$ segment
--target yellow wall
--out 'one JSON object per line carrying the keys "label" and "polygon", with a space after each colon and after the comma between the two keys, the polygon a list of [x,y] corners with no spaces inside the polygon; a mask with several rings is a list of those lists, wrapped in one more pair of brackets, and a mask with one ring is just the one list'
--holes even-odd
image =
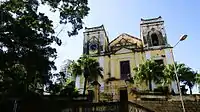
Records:
{"label": "yellow wall", "polygon": [[[135,52],[126,48],[122,48],[117,51],[116,52],[109,55],[94,57],[95,58],[99,61],[101,67],[102,65],[103,69],[103,72],[104,78],[98,80],[102,87],[103,85],[104,89],[104,92],[110,92],[117,95],[115,95],[115,100],[119,95],[114,92],[118,92],[121,87],[123,86],[127,86],[124,80],[116,81],[111,82],[115,85],[111,85],[105,83],[105,80],[109,78],[109,75],[108,75],[110,72],[111,77],[115,77],[116,79],[120,79],[120,61],[128,61],[129,59],[130,64],[130,68],[131,76],[134,77],[134,72],[133,68],[137,67],[138,65],[143,63],[148,59],[156,60],[157,59],[163,59],[165,65],[166,64],[171,64],[173,61],[172,55],[170,51],[171,48],[167,48],[163,49],[154,48],[154,50],[146,50],[139,52]],[[123,39],[127,40],[132,43],[137,43],[137,47],[141,47],[142,41],[139,40],[129,36],[129,35],[122,34],[115,40],[111,42],[109,46],[110,48],[116,44],[118,44]],[[132,87],[136,87],[143,90],[146,89],[148,89],[148,86],[144,83],[136,83],[134,84],[129,84],[128,89],[129,92]],[[129,95],[129,99],[133,99],[135,97],[130,94]],[[112,91],[107,88],[109,88],[113,86],[113,87],[115,90]]]}
{"label": "yellow wall", "polygon": [[157,50],[152,50],[150,51],[151,59],[155,60],[158,59],[163,59],[165,65],[168,64],[172,64],[174,61],[172,57],[172,53],[169,51],[173,48],[165,48],[167,49]]}
{"label": "yellow wall", "polygon": [[120,78],[120,61],[128,61],[129,59],[130,65],[130,70],[132,77],[134,73],[133,68],[135,68],[137,66],[136,63],[141,63],[140,61],[142,60],[139,53],[136,52],[134,53],[121,54],[111,55],[111,59],[110,60],[112,64],[111,69],[111,76],[113,77]]}
{"label": "yellow wall", "polygon": [[[110,55],[110,57],[108,56],[103,56],[104,58],[104,78],[104,82],[108,77],[107,73],[111,73],[111,77],[115,77],[116,79],[120,79],[120,61],[124,61],[129,60],[130,64],[130,68],[131,74],[134,78],[134,72],[133,68],[134,68],[140,64],[144,63],[145,62],[147,58],[146,57],[146,52],[149,52],[150,56],[150,59],[163,59],[165,65],[166,64],[168,63],[166,62],[168,57],[167,55],[166,57],[166,49],[158,50],[153,50],[141,52],[134,52],[130,50],[124,49],[122,49],[120,50],[114,54]],[[129,92],[132,87],[136,87],[140,89],[148,89],[148,86],[144,83],[137,83],[135,84],[129,84],[128,90]],[[113,82],[115,90],[112,92],[118,92],[120,88],[121,87],[126,85],[125,82],[125,81],[120,80],[122,81],[115,81]],[[129,99],[131,99],[136,98],[130,94],[129,95]],[[104,83],[105,84],[101,86],[103,86],[106,88],[106,86],[110,86]],[[110,92],[108,89],[105,89],[104,92]],[[117,93],[115,93],[116,95],[115,100],[117,96],[118,97]],[[165,55],[165,57],[162,57],[162,55]],[[172,60],[171,58],[168,60]],[[103,81],[102,79],[101,81]]]}
{"label": "yellow wall", "polygon": [[159,59],[163,59],[164,65],[166,62],[166,61],[165,57],[162,57],[162,55],[166,55],[165,54],[164,50],[152,50],[151,52],[150,50],[151,58],[154,60]]}

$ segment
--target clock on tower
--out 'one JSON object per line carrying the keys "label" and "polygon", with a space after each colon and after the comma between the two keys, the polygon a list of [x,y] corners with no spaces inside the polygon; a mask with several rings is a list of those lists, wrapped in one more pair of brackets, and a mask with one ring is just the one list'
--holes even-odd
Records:
{"label": "clock on tower", "polygon": [[94,51],[98,49],[98,45],[96,44],[91,44],[90,46],[90,50]]}
{"label": "clock on tower", "polygon": [[84,54],[95,56],[98,56],[103,55],[107,52],[109,48],[108,45],[108,41],[109,43],[108,38],[106,32],[103,25],[100,26],[89,28],[86,27],[85,29],[84,36],[83,51],[83,55]]}
{"label": "clock on tower", "polygon": [[98,40],[94,37],[90,40],[89,47],[89,54],[97,54],[99,50],[98,47]]}

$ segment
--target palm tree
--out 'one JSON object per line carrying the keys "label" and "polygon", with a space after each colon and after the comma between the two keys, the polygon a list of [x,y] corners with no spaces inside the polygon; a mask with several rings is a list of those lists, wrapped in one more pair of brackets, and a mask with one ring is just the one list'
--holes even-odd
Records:
{"label": "palm tree", "polygon": [[182,82],[189,87],[190,93],[191,95],[192,93],[192,89],[194,85],[195,85],[197,72],[195,72],[192,70],[190,69],[192,68],[188,68],[187,72],[186,70],[184,74],[181,74],[180,79],[181,83]]}
{"label": "palm tree", "polygon": [[[196,79],[195,77],[196,80],[194,81],[198,84],[198,88],[200,88],[199,83],[200,85],[200,72],[196,74]],[[200,91],[199,90],[199,92],[200,92]]]}
{"label": "palm tree", "polygon": [[200,84],[200,73],[197,73],[196,76],[196,83],[199,84]]}
{"label": "palm tree", "polygon": [[134,78],[138,81],[141,82],[147,82],[145,83],[149,86],[149,90],[152,91],[152,83],[150,82],[154,81],[156,84],[160,83],[162,82],[160,82],[163,76],[163,65],[160,65],[155,62],[151,60],[148,60],[144,63],[139,65],[139,67],[134,68],[135,74]]}
{"label": "palm tree", "polygon": [[84,94],[85,96],[86,87],[88,82],[92,83],[90,82],[94,81],[97,82],[98,78],[99,77],[103,78],[103,76],[101,72],[103,71],[102,66],[101,68],[98,62],[96,62],[98,61],[86,55],[84,55],[80,57],[77,61],[78,62],[73,61],[71,65],[69,66],[69,70],[74,77],[75,75],[75,77],[83,75],[85,79],[84,84],[83,96]]}
{"label": "palm tree", "polygon": [[174,70],[174,66],[170,64],[166,65],[163,71],[164,75],[162,82],[163,84],[167,84],[171,85],[171,82],[176,80],[176,78]]}
{"label": "palm tree", "polygon": [[[188,86],[190,90],[190,94],[192,94],[192,87],[193,87],[195,82],[195,78],[197,73],[193,71],[192,70],[191,68],[186,66],[185,64],[181,63],[180,64],[176,63],[175,64],[175,65],[177,72],[179,80],[184,84]],[[163,81],[164,83],[171,84],[171,82],[176,80],[174,69],[174,65],[170,64],[171,65],[166,65],[164,71],[164,76],[165,74]]]}

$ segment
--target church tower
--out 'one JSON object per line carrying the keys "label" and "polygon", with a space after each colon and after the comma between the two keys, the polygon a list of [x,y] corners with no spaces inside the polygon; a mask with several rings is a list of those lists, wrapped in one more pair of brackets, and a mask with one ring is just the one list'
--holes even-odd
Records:
{"label": "church tower", "polygon": [[167,41],[167,37],[164,25],[164,21],[163,21],[161,16],[160,16],[156,18],[146,19],[141,19],[140,28],[140,33],[141,37],[140,38],[142,39],[143,45],[145,51],[146,59],[152,59],[160,63],[165,64],[171,64],[173,62],[172,59],[170,51],[171,47],[168,43]]}
{"label": "church tower", "polygon": [[[156,18],[146,19],[141,19],[140,28],[140,34],[143,44],[145,52],[144,56],[145,54],[146,59],[150,59],[153,60],[159,64],[164,64],[164,65],[168,64],[172,64],[174,63],[172,51],[172,47],[168,44],[167,39],[167,37],[164,25],[164,21],[163,21],[161,16],[160,16]],[[176,94],[177,92],[177,87],[175,82],[172,82],[172,87],[175,92]],[[156,86],[157,85],[153,84],[153,88],[156,88]]]}
{"label": "church tower", "polygon": [[91,55],[96,56],[97,56],[105,54],[108,50],[108,38],[105,30],[103,25],[99,26],[90,28],[85,27],[84,37],[83,54]]}
{"label": "church tower", "polygon": [[[96,59],[99,63],[99,64],[103,69],[102,73],[105,79],[107,78],[110,71],[109,52],[109,42],[107,34],[105,29],[103,25],[99,26],[89,28],[87,27],[86,26],[84,34],[83,49],[83,54],[89,55],[90,56]],[[104,86],[104,79],[99,78],[98,81],[99,82],[101,86],[101,90],[103,90]]]}
{"label": "church tower", "polygon": [[163,21],[161,16],[157,17],[159,18],[145,19],[141,19],[140,29],[141,33],[139,34],[141,34],[141,38],[143,41],[144,47],[148,48],[152,48],[165,47],[169,46],[167,42],[167,38],[164,26],[164,21]]}

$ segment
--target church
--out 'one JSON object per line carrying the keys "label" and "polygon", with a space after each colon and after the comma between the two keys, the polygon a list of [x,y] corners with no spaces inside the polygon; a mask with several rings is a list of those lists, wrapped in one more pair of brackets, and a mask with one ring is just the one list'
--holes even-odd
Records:
{"label": "church", "polygon": [[[144,63],[148,59],[150,59],[161,64],[170,64],[174,63],[172,49],[171,45],[167,41],[167,37],[164,25],[164,22],[161,16],[156,18],[146,19],[141,19],[140,26],[140,37],[137,37],[124,33],[116,37],[114,40],[110,41],[108,35],[106,34],[106,30],[103,25],[95,27],[88,28],[86,27],[84,32],[83,49],[83,54],[86,54],[97,59],[103,69],[104,79],[99,79],[100,87],[100,92],[106,92],[110,91],[116,97],[118,92],[117,92],[120,87],[126,86],[125,80],[130,76],[134,77],[134,72],[133,68],[137,67],[140,64]],[[132,85],[140,89],[145,89],[149,88],[144,84],[136,84]],[[111,83],[107,84],[105,80],[112,77],[119,80],[113,81],[111,85]],[[177,87],[175,82],[174,81],[171,85],[173,89],[177,94]],[[83,87],[83,83],[80,83],[80,87]],[[153,88],[157,88],[155,84],[153,84]]]}

